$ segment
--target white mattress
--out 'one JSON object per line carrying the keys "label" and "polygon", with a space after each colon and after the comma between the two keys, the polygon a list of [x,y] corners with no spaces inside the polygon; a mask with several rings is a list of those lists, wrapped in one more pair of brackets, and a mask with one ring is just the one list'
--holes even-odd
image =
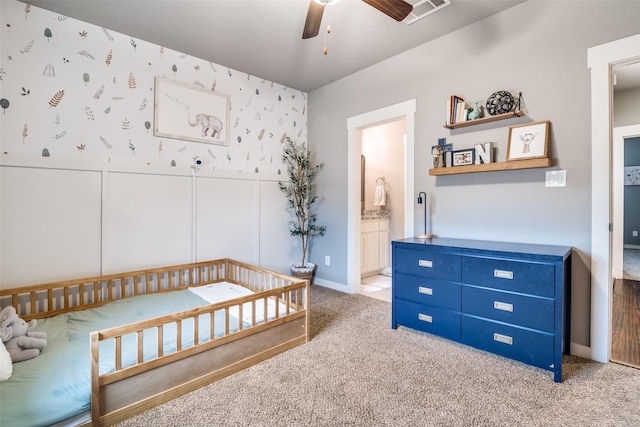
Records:
{"label": "white mattress", "polygon": [[[209,284],[196,287],[190,287],[189,290],[203,299],[212,304],[229,300],[240,297],[254,294],[254,292],[243,286],[234,284],[227,282],[218,282],[220,283]],[[286,304],[277,301],[273,296],[267,299],[267,319],[272,321],[276,316],[276,307],[278,307],[278,315],[283,316],[287,314],[286,309]],[[255,319],[256,324],[264,322],[264,297],[255,301],[256,310]],[[242,305],[242,317],[243,321],[251,324],[253,311],[251,302],[247,302]],[[239,318],[240,305],[235,305],[228,310],[233,317]],[[295,311],[290,307],[290,313]]]}

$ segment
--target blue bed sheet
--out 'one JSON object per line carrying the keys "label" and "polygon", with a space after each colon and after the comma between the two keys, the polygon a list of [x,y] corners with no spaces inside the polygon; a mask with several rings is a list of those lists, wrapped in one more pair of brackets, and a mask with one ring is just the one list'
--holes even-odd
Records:
{"label": "blue bed sheet", "polygon": [[[187,290],[167,293],[146,295],[113,302],[97,308],[63,314],[50,318],[39,320],[36,330],[46,332],[48,343],[39,357],[27,361],[15,363],[13,376],[7,381],[0,382],[0,427],[37,426],[49,425],[70,418],[90,409],[91,380],[90,367],[90,332],[127,324],[208,304],[205,300]],[[113,371],[115,364],[113,340],[100,343],[100,362],[99,369],[101,374]],[[123,366],[128,366],[137,360],[137,337],[132,334],[123,337]],[[163,347],[165,354],[175,351],[176,337],[176,325],[163,327]],[[144,359],[148,360],[157,356],[157,341],[154,333],[144,331]],[[182,321],[182,348],[192,346],[193,321]],[[202,315],[199,324],[200,342],[209,338],[209,318]],[[218,311],[215,316],[216,336],[222,335],[224,311]],[[231,331],[238,330],[238,319],[231,318],[229,327]]]}

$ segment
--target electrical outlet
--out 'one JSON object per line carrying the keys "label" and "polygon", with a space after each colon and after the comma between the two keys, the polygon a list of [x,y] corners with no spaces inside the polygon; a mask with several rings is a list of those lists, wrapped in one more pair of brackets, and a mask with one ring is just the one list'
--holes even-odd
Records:
{"label": "electrical outlet", "polygon": [[325,264],[326,266],[330,266],[330,261],[331,263],[330,256],[325,256]]}
{"label": "electrical outlet", "polygon": [[632,232],[632,236],[634,237],[638,237],[638,232],[639,231],[635,230],[633,231]]}

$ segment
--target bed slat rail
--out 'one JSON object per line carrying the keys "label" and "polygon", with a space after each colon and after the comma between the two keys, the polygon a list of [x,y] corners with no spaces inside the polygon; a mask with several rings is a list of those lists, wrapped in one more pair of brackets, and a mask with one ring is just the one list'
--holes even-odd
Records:
{"label": "bed slat rail", "polygon": [[96,307],[120,299],[158,292],[166,292],[225,280],[229,259],[216,260],[158,268],[50,283],[41,285],[0,290],[0,308],[10,305],[15,307],[19,315],[27,320],[49,317],[62,313]]}
{"label": "bed slat rail", "polygon": [[[225,346],[234,345],[240,339],[264,332],[264,338],[255,337],[261,343],[268,341],[275,328],[287,327],[289,338],[274,349],[249,357],[237,355],[236,370],[250,365],[300,344],[308,340],[308,304],[309,282],[282,275],[230,260],[226,260],[227,277],[223,279],[251,288],[257,293],[131,324],[94,332],[91,336],[92,384],[92,425],[107,425],[128,417],[183,394],[179,388],[164,385],[173,375],[174,369],[188,358],[203,355],[208,360],[226,354]],[[128,390],[128,381],[133,381],[135,376],[155,379],[156,387],[147,397],[141,395],[135,405],[129,404],[123,390]],[[99,375],[100,351],[105,351],[104,342],[112,341],[116,344],[111,347],[117,361],[115,371]],[[127,335],[136,336],[137,361],[128,361],[124,367],[122,341]],[[202,385],[232,373],[228,368],[216,372],[193,373],[194,377],[191,381]],[[251,308],[251,317],[231,328],[232,310],[236,310],[239,319],[243,318],[243,306],[248,304]],[[175,329],[175,348],[168,351],[164,347],[167,329]],[[157,340],[157,354],[144,355],[145,340]],[[216,331],[217,323],[216,313],[223,313],[224,329]],[[209,326],[209,334],[200,334],[202,325]],[[188,334],[183,332],[183,324],[193,325]],[[211,274],[207,271],[198,270],[199,276]],[[272,310],[275,303],[275,313],[269,313],[269,305]],[[198,280],[192,276],[189,280]]]}
{"label": "bed slat rail", "polygon": [[[226,258],[215,260],[56,282],[40,285],[0,290],[0,309],[11,304],[22,318],[28,320],[49,317],[68,312],[97,307],[111,302],[144,294],[167,292],[224,281],[237,284],[252,290],[253,294],[218,303],[92,333],[90,339],[91,369],[91,421],[82,425],[91,426],[111,425],[302,344],[308,341],[309,319],[309,282]],[[101,351],[114,361],[109,365],[113,372],[100,374]],[[126,352],[125,347],[135,351]]]}
{"label": "bed slat rail", "polygon": [[[142,350],[145,331],[148,338],[150,332],[155,337],[161,338],[164,327],[171,324],[176,324],[177,351],[182,350],[183,330],[180,326],[183,322],[188,321],[194,322],[194,329],[191,336],[187,337],[190,341],[196,345],[220,338],[218,337],[209,338],[205,340],[195,339],[198,335],[198,322],[203,316],[207,318],[208,324],[214,324],[215,312],[224,311],[225,333],[221,336],[225,336],[235,332],[228,331],[231,316],[230,310],[235,307],[239,309],[246,303],[251,303],[255,304],[258,299],[266,301],[270,298],[279,297],[279,301],[287,301],[291,299],[304,299],[306,291],[306,283],[302,281],[294,284],[288,285],[285,292],[281,290],[273,290],[245,296],[222,302],[203,306],[154,318],[149,319],[126,325],[111,328],[95,332],[99,337],[99,341],[116,340],[115,351],[116,359],[121,356],[123,350],[118,342],[126,335],[133,334],[137,335],[138,355]],[[280,314],[277,310],[273,319],[267,318],[266,323],[279,320],[284,317],[304,311],[302,308],[303,304],[298,304],[299,311],[286,306],[286,314]],[[265,323],[261,321],[250,325],[243,325],[241,321],[238,326],[239,331]],[[296,297],[289,297],[290,294],[296,294]],[[287,296],[280,296],[283,292]],[[117,371],[125,368],[116,368]],[[158,339],[159,344],[162,339]]]}

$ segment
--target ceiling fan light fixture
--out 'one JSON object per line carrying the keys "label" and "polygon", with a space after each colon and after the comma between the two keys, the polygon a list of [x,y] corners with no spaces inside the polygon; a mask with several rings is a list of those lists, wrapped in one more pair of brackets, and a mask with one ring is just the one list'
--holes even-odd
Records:
{"label": "ceiling fan light fixture", "polygon": [[[325,6],[335,4],[340,0],[310,0],[302,36],[302,40],[314,37],[318,35]],[[413,8],[413,5],[404,0],[362,0],[362,1],[375,8],[386,15],[397,21],[402,21],[409,15]],[[448,0],[430,0],[433,1],[450,1]],[[416,1],[423,1],[421,0],[413,0]]]}
{"label": "ceiling fan light fixture", "polygon": [[312,0],[315,2],[319,4],[324,6],[327,5],[332,5],[337,3],[341,0]]}

